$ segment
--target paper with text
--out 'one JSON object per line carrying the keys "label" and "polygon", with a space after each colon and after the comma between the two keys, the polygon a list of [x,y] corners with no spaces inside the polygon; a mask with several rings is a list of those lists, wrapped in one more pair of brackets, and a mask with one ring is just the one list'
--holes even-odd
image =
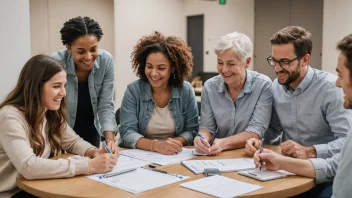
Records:
{"label": "paper with text", "polygon": [[196,174],[199,174],[204,173],[204,169],[207,168],[216,168],[221,172],[231,172],[245,170],[254,169],[255,165],[253,159],[245,158],[237,158],[235,159],[214,160],[196,160],[182,161],[181,163],[189,169]]}
{"label": "paper with text", "polygon": [[261,189],[263,187],[256,185],[251,184],[228,178],[223,176],[216,175],[216,176],[207,177],[197,180],[180,184],[183,187],[203,193],[218,197],[233,197],[248,193],[254,191]]}
{"label": "paper with text", "polygon": [[181,181],[185,180],[189,178],[188,176],[176,175],[178,176],[158,172],[147,169],[142,168],[138,168],[137,170],[125,173],[115,176],[107,178],[102,178],[100,179],[95,177],[91,178],[97,181],[108,185],[114,187],[136,194],[163,186]]}
{"label": "paper with text", "polygon": [[123,155],[134,158],[150,162],[161,165],[165,165],[169,164],[178,163],[184,160],[190,159],[194,157],[196,157],[192,155],[192,149],[186,148],[182,148],[182,150],[180,153],[173,155],[164,155],[159,153],[148,151],[137,149],[132,149],[124,150],[120,151],[120,154]]}

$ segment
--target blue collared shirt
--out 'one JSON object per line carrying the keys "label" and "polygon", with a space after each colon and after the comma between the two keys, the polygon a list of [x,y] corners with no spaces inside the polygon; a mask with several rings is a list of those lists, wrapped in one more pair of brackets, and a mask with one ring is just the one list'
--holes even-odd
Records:
{"label": "blue collared shirt", "polygon": [[228,137],[245,131],[257,133],[261,138],[267,129],[270,121],[272,106],[272,98],[271,87],[272,83],[269,77],[254,71],[246,70],[246,80],[242,91],[237,98],[236,103],[234,103],[229,94],[226,85],[222,76],[218,75],[206,81],[202,90],[200,128],[206,129],[214,136],[218,138]]}
{"label": "blue collared shirt", "polygon": [[317,152],[317,158],[329,158],[340,152],[349,129],[351,128],[352,111],[344,109],[343,104],[343,94],[342,89],[335,86],[337,76],[324,71],[314,69],[309,66],[307,74],[297,88],[294,90],[279,84],[277,78],[273,83],[272,90],[274,98],[272,119],[266,135],[266,140],[274,139],[283,132],[282,141],[292,140],[304,146],[314,146]]}
{"label": "blue collared shirt", "polygon": [[[113,97],[114,91],[114,63],[112,55],[107,51],[99,49],[98,55],[88,76],[88,85],[94,116],[95,127],[102,137],[104,131],[117,131],[117,127],[115,118]],[[67,121],[70,127],[74,128],[77,111],[78,97],[78,80],[76,74],[74,61],[72,55],[66,50],[60,50],[52,54],[53,57],[65,64],[67,75],[66,97],[67,117]]]}
{"label": "blue collared shirt", "polygon": [[[140,138],[144,137],[146,133],[146,130],[150,120],[156,104],[152,96],[152,89],[149,81],[137,80],[128,85],[123,98],[121,109],[120,127],[121,139],[122,144],[127,147],[136,148],[136,144]],[[171,115],[174,120],[176,130],[176,136],[181,136],[187,140],[188,145],[192,145],[195,133],[194,132],[198,131],[199,126],[198,115],[198,110],[194,91],[189,82],[184,81],[182,88],[174,87],[171,90],[171,98],[168,104]]]}

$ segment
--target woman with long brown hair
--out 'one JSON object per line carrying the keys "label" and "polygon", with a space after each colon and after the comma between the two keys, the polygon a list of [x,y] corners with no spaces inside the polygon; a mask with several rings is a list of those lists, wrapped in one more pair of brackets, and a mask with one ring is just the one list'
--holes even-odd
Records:
{"label": "woman with long brown hair", "polygon": [[[14,89],[0,105],[0,197],[22,197],[24,194],[18,194],[19,190],[16,185],[16,177],[21,176],[27,179],[40,179],[72,177],[76,175],[85,174],[102,173],[111,170],[116,164],[118,154],[112,155],[106,153],[104,149],[99,150],[78,136],[66,122],[65,96],[66,74],[62,63],[53,58],[43,55],[38,55],[33,57],[26,63],[21,72],[16,86]],[[78,160],[64,159],[52,160],[47,158],[56,156],[60,154],[62,149],[68,152],[92,158],[88,160]]]}

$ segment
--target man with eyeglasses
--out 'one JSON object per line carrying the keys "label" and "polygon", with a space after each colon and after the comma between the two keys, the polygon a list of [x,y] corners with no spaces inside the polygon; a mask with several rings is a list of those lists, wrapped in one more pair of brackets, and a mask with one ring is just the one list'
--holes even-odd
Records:
{"label": "man with eyeglasses", "polygon": [[[333,190],[331,185],[326,188],[318,194],[317,188],[316,187],[309,191],[298,196],[301,197],[329,197],[340,198],[351,197],[352,193],[351,183],[352,181],[352,158],[349,156],[352,151],[352,128],[351,128],[341,152],[335,155],[331,158],[324,159],[314,158],[307,160],[297,159],[283,156],[270,150],[264,149],[261,154],[258,150],[254,156],[254,161],[257,166],[263,163],[263,168],[271,170],[278,170],[280,169],[292,172],[298,175],[315,178],[317,183],[331,182],[334,179]],[[335,85],[342,88],[344,92],[344,108],[348,109],[352,109],[352,33],[342,39],[337,45],[337,48],[340,53],[338,57],[336,70],[338,74],[338,78]]]}
{"label": "man with eyeglasses", "polygon": [[[337,77],[330,73],[312,68],[309,65],[312,47],[312,41],[311,34],[302,27],[294,26],[288,26],[273,35],[270,40],[272,47],[272,54],[266,59],[277,75],[277,79],[273,83],[272,87],[273,99],[273,111],[270,125],[265,135],[265,141],[268,143],[281,143],[281,149],[283,154],[289,156],[302,159],[313,158],[321,158],[325,159],[331,157],[340,152],[342,147],[347,133],[352,124],[352,112],[343,108],[343,94],[341,88],[337,88],[335,84]],[[252,156],[257,149],[258,151],[260,144],[260,140],[254,139],[249,139],[246,145],[246,153]]]}

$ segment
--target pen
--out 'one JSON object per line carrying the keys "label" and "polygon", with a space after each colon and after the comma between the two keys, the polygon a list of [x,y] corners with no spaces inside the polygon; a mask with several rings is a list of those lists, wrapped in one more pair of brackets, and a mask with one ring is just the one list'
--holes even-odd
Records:
{"label": "pen", "polygon": [[131,168],[133,169],[129,169],[118,172],[108,174],[104,174],[103,177],[106,178],[107,178],[115,176],[129,172],[131,172],[137,170],[137,168]]}
{"label": "pen", "polygon": [[167,171],[160,170],[152,168],[150,168],[142,167],[142,168],[153,171],[165,174],[171,175],[176,177],[180,179],[184,178],[183,177],[179,175],[167,172]]}
{"label": "pen", "polygon": [[202,139],[204,139],[204,138],[200,133],[196,133],[198,134],[196,135]]}
{"label": "pen", "polygon": [[[260,154],[261,153],[263,152],[264,138],[262,138],[260,150]],[[260,165],[259,168],[261,172],[262,164],[262,160],[260,157]]]}
{"label": "pen", "polygon": [[106,145],[105,141],[103,141],[103,145],[106,151],[110,154],[111,154],[111,152],[107,145]]}

